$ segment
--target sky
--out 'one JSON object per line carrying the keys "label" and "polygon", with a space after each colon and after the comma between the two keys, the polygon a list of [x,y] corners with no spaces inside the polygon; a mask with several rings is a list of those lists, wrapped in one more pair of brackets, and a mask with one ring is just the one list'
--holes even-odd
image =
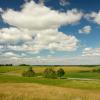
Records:
{"label": "sky", "polygon": [[100,64],[100,0],[47,0],[0,0],[0,64],[21,64],[44,65],[82,65],[86,64],[90,65],[95,64]]}

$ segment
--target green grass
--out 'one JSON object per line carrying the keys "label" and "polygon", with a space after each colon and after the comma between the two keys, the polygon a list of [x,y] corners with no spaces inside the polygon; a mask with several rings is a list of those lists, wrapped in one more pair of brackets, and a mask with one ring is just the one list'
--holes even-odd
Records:
{"label": "green grass", "polygon": [[27,69],[27,66],[0,66],[0,73],[5,73],[14,71],[23,70]]}
{"label": "green grass", "polygon": [[65,77],[70,78],[83,78],[96,79],[100,79],[100,73],[94,72],[71,72],[73,73],[70,72],[68,73],[67,74],[66,72]]}
{"label": "green grass", "polygon": [[48,85],[58,86],[63,87],[77,88],[82,89],[89,89],[96,90],[100,90],[100,81],[87,81],[73,80],[59,79],[53,79],[39,78],[33,77],[35,78],[30,77],[26,77],[12,76],[0,75],[0,83],[38,83]]}
{"label": "green grass", "polygon": [[[23,71],[27,70],[29,66],[15,66],[9,67],[4,66],[0,67],[0,83],[38,83],[47,85],[51,85],[65,87],[77,88],[84,89],[95,89],[100,90],[100,81],[94,80],[89,80],[91,81],[87,80],[88,81],[82,80],[75,80],[59,79],[54,79],[38,78],[37,76],[41,76],[43,72],[46,67],[33,67],[34,71],[35,69],[36,75],[36,77],[32,78],[27,77],[15,76],[14,77],[14,72],[17,76],[16,72],[17,73],[20,75],[21,75]],[[100,79],[100,73],[94,72],[92,72],[93,69],[100,68],[100,67],[91,67],[93,68],[85,67],[86,68],[82,67],[78,67],[74,66],[76,67],[62,67],[65,71],[66,73],[64,77],[69,78],[83,78],[96,79]],[[56,70],[60,68],[61,67],[53,67],[55,71]],[[75,68],[75,72],[74,70]]]}
{"label": "green grass", "polygon": [[[86,67],[75,67],[77,66],[73,67],[75,66],[67,67],[62,67],[64,66],[60,67],[54,67],[53,66],[54,70],[58,70],[59,68],[63,68],[65,71],[66,72],[65,77],[70,78],[85,78],[96,79],[100,79],[100,73],[94,72],[92,72],[93,69],[97,69],[100,68],[99,66],[95,67],[90,67],[92,68]],[[24,71],[28,69],[29,66],[8,66],[10,67],[5,66],[1,66],[0,69],[0,73],[6,73],[14,75],[14,74],[18,75],[17,74],[21,75]],[[43,72],[46,67],[42,67],[44,66],[40,67],[41,66],[38,67],[34,66],[33,68],[36,73],[36,76],[41,76]]]}
{"label": "green grass", "polygon": [[[85,67],[81,66],[83,67],[75,66],[67,66],[55,67],[51,66],[53,68],[56,70],[60,69],[58,68],[62,68],[66,71],[64,72],[74,72],[87,71],[92,71],[93,69],[100,68],[100,66],[90,67]],[[13,72],[13,71],[19,73],[27,69],[29,66],[0,66],[0,73]],[[45,68],[50,67],[50,66],[33,66],[33,69],[38,73],[39,73],[43,72]]]}
{"label": "green grass", "polygon": [[[100,66],[89,67],[85,67],[81,66],[82,67],[77,66],[73,66],[67,67],[63,66],[59,67],[51,67],[56,71],[60,68],[62,67],[65,71],[67,73],[63,76],[67,79],[51,79],[40,77],[36,77],[38,76],[42,76],[43,74],[44,69],[48,67],[47,65],[47,67],[41,66],[43,67],[37,66],[39,67],[35,66],[33,68],[36,73],[36,76],[34,77],[22,77],[21,75],[23,71],[27,70],[29,66],[4,66],[0,67],[0,93],[0,100],[38,100],[62,100],[60,99],[67,100],[77,100],[74,98],[78,96],[79,100],[100,100],[99,97],[100,99],[100,73],[94,72],[93,73],[93,69],[97,69],[100,68]],[[81,78],[81,80],[73,79],[68,79],[69,78]],[[84,80],[83,78],[94,79],[92,80]],[[45,95],[47,95],[47,99],[45,99]],[[35,85],[34,83],[36,83],[36,87]],[[35,98],[36,96],[37,98],[37,99]],[[31,97],[30,99],[28,98]],[[86,92],[87,91],[89,92]],[[28,97],[25,97],[26,96]],[[55,99],[52,99],[53,98]]]}

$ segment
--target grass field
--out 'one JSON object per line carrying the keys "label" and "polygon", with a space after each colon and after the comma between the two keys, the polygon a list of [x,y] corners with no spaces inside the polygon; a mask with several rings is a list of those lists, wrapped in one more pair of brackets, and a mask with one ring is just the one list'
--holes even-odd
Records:
{"label": "grass field", "polygon": [[50,85],[64,87],[76,88],[81,89],[86,89],[90,90],[88,89],[93,90],[100,90],[100,81],[98,80],[85,81],[83,80],[73,80],[59,79],[53,79],[41,78],[33,77],[35,78],[29,77],[31,78],[27,77],[13,76],[4,75],[0,75],[0,83],[37,83],[46,85]]}
{"label": "grass field", "polygon": [[[22,72],[28,69],[29,66],[17,66],[9,67],[3,66],[1,67],[0,68],[0,100],[100,100],[100,73],[96,72],[93,72],[94,69],[96,69],[100,68],[99,66],[91,67],[86,67],[72,66],[62,67],[65,71],[65,75],[63,76],[67,78],[64,79],[50,79],[41,77],[37,77],[41,75],[46,67],[41,67],[33,66],[33,68],[36,73],[36,77],[25,77],[21,76]],[[51,67],[55,70],[59,69],[61,67]],[[74,79],[71,79],[72,78]],[[77,79],[78,78],[80,79]],[[88,80],[85,80],[86,79]]]}
{"label": "grass field", "polygon": [[[87,71],[92,71],[92,70],[97,68],[100,67],[100,66],[92,67],[87,67],[73,66],[68,66],[64,67],[62,66],[58,67],[46,66],[48,67],[41,66],[43,67],[37,66],[33,66],[33,70],[34,69],[36,73],[39,73],[43,72],[45,68],[50,67],[51,67],[56,70],[60,68],[62,68],[66,71],[64,72],[74,72]],[[1,66],[0,69],[0,73],[11,72],[15,72],[20,73],[24,70],[25,70],[30,66]]]}
{"label": "grass field", "polygon": [[100,92],[97,91],[83,90],[78,89],[66,88],[51,86],[42,85],[40,84],[24,83],[25,84],[21,83],[5,83],[3,84],[4,83],[0,84],[0,100],[100,100]]}

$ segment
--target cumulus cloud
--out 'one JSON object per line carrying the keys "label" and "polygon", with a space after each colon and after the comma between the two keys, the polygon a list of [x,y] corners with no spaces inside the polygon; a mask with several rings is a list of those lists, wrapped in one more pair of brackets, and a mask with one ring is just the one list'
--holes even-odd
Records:
{"label": "cumulus cloud", "polygon": [[[4,28],[0,29],[0,42],[9,42],[7,41],[12,42],[23,41],[27,41],[32,40],[33,35],[34,36],[29,30],[25,29],[21,29],[10,27],[12,28]],[[28,33],[28,34],[27,35],[27,33]]]}
{"label": "cumulus cloud", "polygon": [[[31,38],[34,36],[31,34],[21,34],[19,30],[18,32],[20,33],[14,34],[15,30],[13,33],[11,29],[10,31],[9,29],[10,33],[9,32],[7,33],[5,30],[5,32],[0,34],[0,38],[1,38],[0,42],[3,43],[1,42],[5,43],[3,42],[8,43],[8,42],[10,43],[8,47],[9,49],[14,50],[21,51],[19,50],[23,51],[28,50],[35,52],[39,53],[37,52],[43,50],[48,50],[53,51],[51,50],[58,51],[73,51],[77,49],[77,45],[79,41],[74,37],[76,36],[68,36],[62,33],[63,32],[58,32],[58,30],[50,30],[40,31],[42,32],[37,34],[33,37],[35,38]],[[17,45],[13,46],[12,44],[15,44],[19,42],[17,41],[21,42],[21,40],[23,40],[22,44],[20,44],[16,46]],[[6,35],[5,35],[6,33],[8,34]]]}
{"label": "cumulus cloud", "polygon": [[19,45],[15,46],[14,48],[10,46],[10,49],[23,50],[30,50],[34,52],[38,52],[42,50],[65,51],[72,51],[77,49],[78,43],[79,42],[77,38],[74,36],[70,36],[66,35],[62,32],[59,32],[58,29],[61,26],[66,24],[66,25],[75,23],[79,21],[82,17],[82,12],[81,12],[76,9],[69,10],[65,13],[63,13],[56,11],[44,6],[44,5],[37,4],[32,1],[30,2],[26,2],[22,7],[21,11],[15,11],[11,9],[7,9],[9,10],[3,12],[2,15],[3,21],[14,27],[6,28],[4,28],[0,29],[0,38],[1,42],[8,41],[13,41],[13,43],[17,41],[21,41],[21,45],[19,42]]}
{"label": "cumulus cloud", "polygon": [[88,26],[85,26],[81,29],[79,31],[80,34],[89,34],[90,33],[92,29],[91,26],[87,25]]}
{"label": "cumulus cloud", "polygon": [[[68,36],[62,33],[63,32],[58,32],[58,30],[44,30],[46,31],[41,31],[41,33],[37,35],[36,39],[35,37],[34,46],[33,47],[35,51],[37,51],[41,49],[42,48],[43,49],[44,48],[48,50],[52,50],[65,51],[71,51],[76,50],[78,41],[74,36]],[[29,44],[31,44],[30,42]]]}
{"label": "cumulus cloud", "polygon": [[100,24],[100,11],[96,12],[93,12],[89,14],[86,14],[85,17],[86,18],[89,20],[90,20],[98,24],[99,26]]}
{"label": "cumulus cloud", "polygon": [[96,56],[100,57],[100,48],[85,48],[82,53],[82,56]]}
{"label": "cumulus cloud", "polygon": [[76,22],[80,20],[83,14],[79,11],[76,9],[69,10],[65,13],[61,13],[57,11],[53,10],[52,10],[49,8],[42,5],[39,5],[35,3],[32,1],[29,3],[24,4],[22,10],[20,11],[15,11],[11,9],[9,9],[5,12],[2,14],[2,18],[3,18],[5,22],[11,25],[18,27],[36,30],[42,30],[51,28],[53,29],[58,28],[63,25],[66,24],[71,24]]}

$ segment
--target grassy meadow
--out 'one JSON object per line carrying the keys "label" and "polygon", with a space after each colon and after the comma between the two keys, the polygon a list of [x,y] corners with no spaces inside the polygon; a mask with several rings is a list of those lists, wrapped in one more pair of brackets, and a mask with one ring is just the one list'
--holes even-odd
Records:
{"label": "grassy meadow", "polygon": [[[30,67],[28,66],[0,66],[0,100],[100,100],[100,72],[93,71],[100,68],[100,66],[91,66],[93,67],[87,66],[57,66],[59,67],[51,66],[32,66],[32,68],[35,72],[36,73],[35,77],[23,77],[22,74],[25,71]],[[65,72],[65,74],[62,79],[56,78],[58,79],[52,79],[44,78],[42,74],[43,74],[43,71],[48,67],[52,68],[51,67],[56,71],[60,68],[63,68]]]}
{"label": "grassy meadow", "polygon": [[98,91],[83,90],[79,89],[68,88],[58,87],[45,85],[28,83],[4,83],[6,84],[1,83],[0,86],[0,98],[1,98],[0,100],[100,100],[100,92]]}

